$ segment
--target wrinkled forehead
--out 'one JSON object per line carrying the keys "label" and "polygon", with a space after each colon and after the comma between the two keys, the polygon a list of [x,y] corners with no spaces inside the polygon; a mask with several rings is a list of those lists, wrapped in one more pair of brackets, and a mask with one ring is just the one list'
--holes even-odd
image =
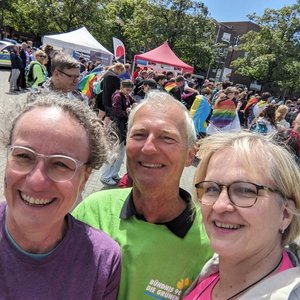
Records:
{"label": "wrinkled forehead", "polygon": [[185,117],[184,110],[180,109],[180,107],[176,105],[169,105],[171,104],[166,105],[159,103],[147,103],[138,110],[135,115],[133,120],[132,127],[137,125],[142,122],[145,123],[147,122],[150,126],[156,124],[160,123],[161,125],[166,127],[175,128],[179,131],[181,135],[187,135],[186,130],[187,132],[185,121]]}
{"label": "wrinkled forehead", "polygon": [[172,104],[168,103],[164,104],[165,103],[147,103],[136,112],[135,117],[133,121],[133,125],[139,116],[143,115],[143,118],[151,120],[153,118],[158,117],[163,121],[172,121],[173,124],[181,128],[184,124],[185,117],[184,112],[180,107],[176,105],[176,103]]}

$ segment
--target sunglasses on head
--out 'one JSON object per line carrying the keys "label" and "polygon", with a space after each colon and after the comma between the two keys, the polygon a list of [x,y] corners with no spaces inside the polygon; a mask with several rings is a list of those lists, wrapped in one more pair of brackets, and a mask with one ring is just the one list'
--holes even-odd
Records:
{"label": "sunglasses on head", "polygon": [[43,58],[47,58],[46,57],[45,55],[39,55],[39,57]]}

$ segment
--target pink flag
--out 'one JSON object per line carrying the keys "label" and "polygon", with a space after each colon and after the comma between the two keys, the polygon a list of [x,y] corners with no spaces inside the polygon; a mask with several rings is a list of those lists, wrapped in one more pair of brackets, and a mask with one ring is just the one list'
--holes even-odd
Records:
{"label": "pink flag", "polygon": [[114,37],[113,38],[114,55],[116,60],[123,60],[123,64],[124,63],[126,62],[125,55],[125,47],[122,41]]}

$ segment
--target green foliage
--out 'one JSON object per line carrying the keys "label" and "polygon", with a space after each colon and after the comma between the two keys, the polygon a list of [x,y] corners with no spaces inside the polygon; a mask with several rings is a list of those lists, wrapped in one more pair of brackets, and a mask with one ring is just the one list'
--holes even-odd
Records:
{"label": "green foliage", "polygon": [[300,50],[300,0],[297,4],[277,10],[267,9],[262,17],[254,15],[248,17],[262,27],[260,32],[250,32],[243,36],[242,41],[241,50],[246,52],[245,57],[236,60],[231,64],[243,75],[248,76],[265,83],[278,85],[285,89],[300,90],[300,76],[299,72]]}
{"label": "green foliage", "polygon": [[183,0],[170,1],[158,0],[153,1],[141,0],[113,0],[103,6],[101,13],[101,18],[97,27],[94,24],[94,29],[93,34],[108,48],[112,50],[112,36],[116,37],[120,39],[124,42],[127,53],[127,58],[132,59],[135,53],[139,53],[140,48],[144,47],[145,51],[150,50],[160,45],[167,40],[170,46],[182,60],[199,68],[206,69],[208,66],[213,54],[211,47],[215,30],[214,26],[207,16],[207,8],[201,3],[197,1]]}
{"label": "green foliage", "polygon": [[212,47],[215,33],[215,29],[211,20],[207,17],[208,11],[204,4],[195,0],[68,0],[14,0],[7,15],[6,24],[11,26],[20,31],[33,33],[37,37],[51,33],[67,32],[85,25],[95,37],[107,48],[112,51],[112,36],[119,38],[124,42],[127,53],[127,57],[132,59],[134,54],[139,53],[140,48],[144,47],[146,51],[150,50],[160,45],[167,40],[170,46],[181,59],[199,69],[206,69],[214,54]]}
{"label": "green foliage", "polygon": [[15,29],[22,32],[29,32],[33,34],[37,37],[40,37],[45,34],[50,33],[66,32],[84,25],[92,24],[92,20],[97,17],[98,10],[96,1],[92,0],[66,0],[62,1],[48,0],[29,0],[25,1],[21,0],[15,0],[11,2],[11,6],[7,14],[6,24],[11,26]]}

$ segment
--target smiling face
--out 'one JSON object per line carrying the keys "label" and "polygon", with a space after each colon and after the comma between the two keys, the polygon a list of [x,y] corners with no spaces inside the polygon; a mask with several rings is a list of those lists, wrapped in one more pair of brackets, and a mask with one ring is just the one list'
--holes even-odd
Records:
{"label": "smiling face", "polygon": [[193,151],[188,149],[187,140],[187,136],[185,128],[183,111],[175,105],[164,107],[152,107],[148,104],[138,110],[134,117],[133,124],[128,135],[126,150],[128,171],[134,182],[134,186],[141,187],[147,187],[153,189],[157,188],[167,190],[169,186],[171,189],[178,188],[181,175],[184,167],[191,164],[193,157]]}
{"label": "smiling face", "polygon": [[[32,171],[26,174],[13,170],[8,162],[5,171],[5,194],[8,206],[7,221],[8,227],[16,227],[20,228],[24,227],[35,228],[53,227],[53,230],[62,226],[65,216],[70,210],[89,176],[89,171],[86,166],[80,167],[72,179],[64,182],[54,182],[46,175],[44,159],[39,159],[36,165]],[[36,152],[45,155],[60,154],[72,157],[84,163],[88,160],[89,150],[88,143],[88,139],[84,129],[72,117],[56,108],[35,108],[22,116],[18,121],[14,129],[11,144],[30,148]]]}
{"label": "smiling face", "polygon": [[[263,190],[259,191],[257,202],[254,206],[247,208],[240,208],[232,205],[224,188],[217,201],[211,206],[205,205],[201,205],[203,220],[207,232],[210,239],[213,250],[221,256],[226,257],[231,256],[237,259],[242,259],[263,253],[268,253],[273,249],[281,249],[281,235],[278,231],[283,227],[285,228],[289,226],[291,215],[287,213],[285,204],[280,204],[277,198],[278,194]],[[264,163],[257,158],[254,162],[257,167],[255,174],[246,168],[243,160],[233,153],[233,149],[224,149],[224,150],[214,153],[209,162],[206,175],[204,180],[209,180],[221,184],[230,184],[236,181],[246,181],[268,186],[276,189],[268,179],[257,174],[263,174]]]}

